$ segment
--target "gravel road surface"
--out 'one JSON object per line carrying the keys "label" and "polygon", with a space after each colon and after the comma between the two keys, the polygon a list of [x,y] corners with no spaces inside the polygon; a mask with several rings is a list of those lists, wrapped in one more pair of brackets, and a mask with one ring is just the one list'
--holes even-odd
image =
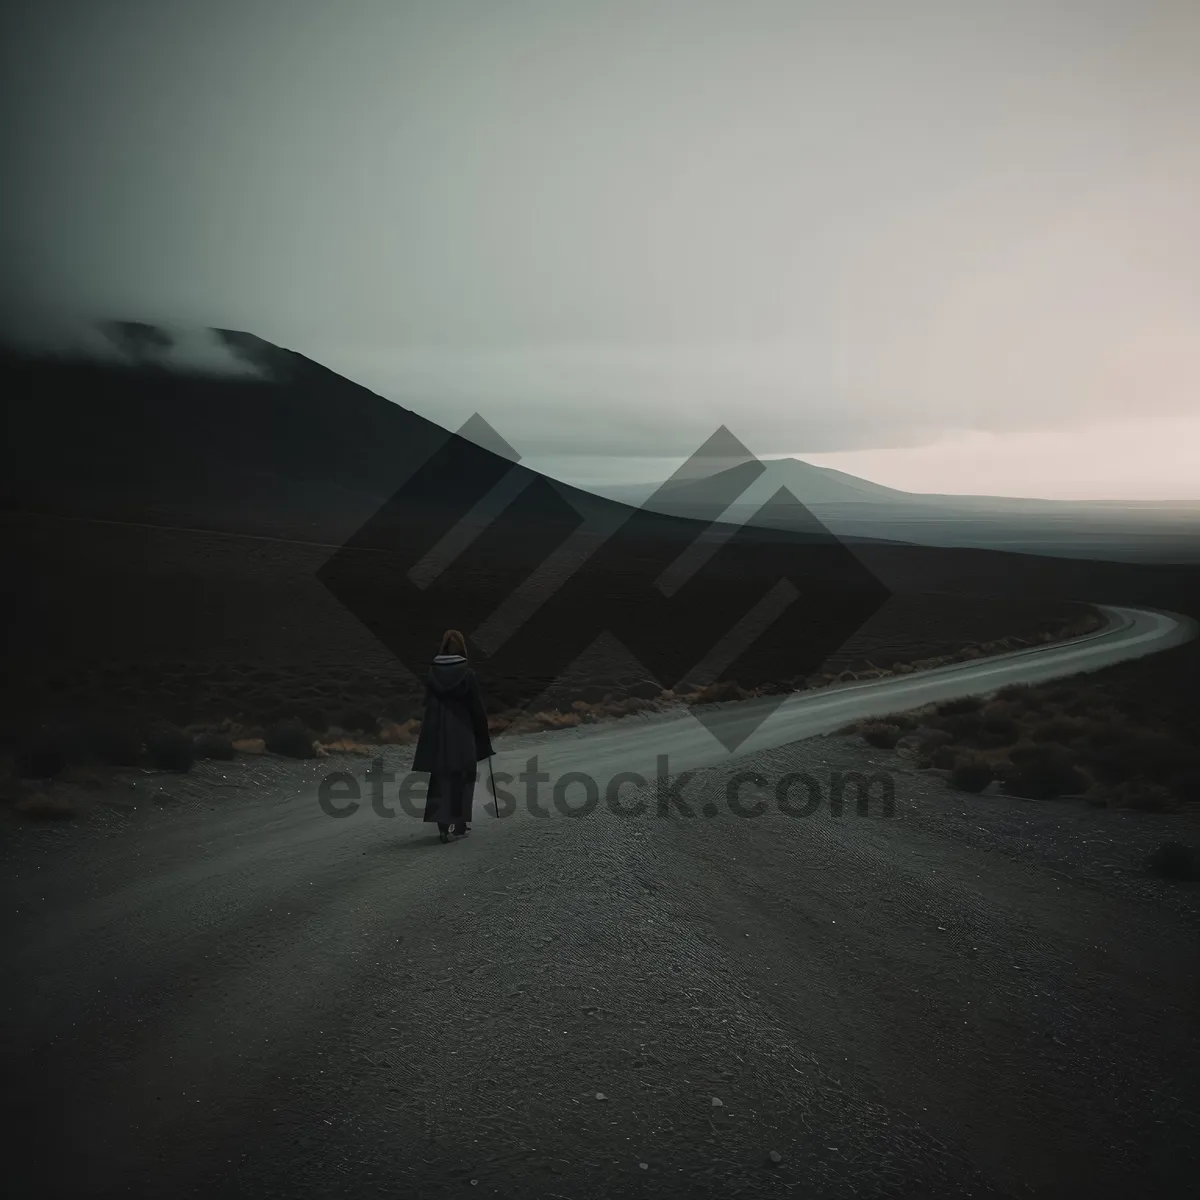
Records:
{"label": "gravel road surface", "polygon": [[[713,1194],[780,1197],[1186,1196],[1196,1178],[1200,1076],[1197,890],[1147,878],[1141,858],[1164,837],[1196,835],[1187,820],[964,795],[852,739],[816,736],[695,769],[662,815],[657,781],[620,790],[621,814],[602,801],[615,758],[584,753],[585,739],[555,734],[499,742],[499,764],[540,756],[552,775],[566,763],[595,777],[602,802],[583,818],[563,815],[544,783],[542,818],[522,802],[502,821],[477,808],[472,834],[445,847],[399,808],[393,779],[375,811],[362,759],[201,763],[186,777],[129,772],[77,827],[5,829],[3,856],[7,1174],[10,1196],[493,1196],[571,1198]],[[877,790],[863,816],[850,799],[839,817],[828,802],[835,774],[886,773],[895,797],[890,817]],[[337,770],[357,776],[359,808],[335,819],[318,802],[319,780]],[[662,715],[622,722],[628,740],[650,752]],[[388,748],[383,764],[401,780],[410,751]],[[562,797],[579,807],[587,789],[578,780]]]}

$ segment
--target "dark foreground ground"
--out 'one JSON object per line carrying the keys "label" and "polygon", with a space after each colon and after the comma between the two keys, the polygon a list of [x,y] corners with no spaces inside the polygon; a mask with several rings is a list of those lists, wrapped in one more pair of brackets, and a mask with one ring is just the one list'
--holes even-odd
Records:
{"label": "dark foreground ground", "polygon": [[443,847],[407,817],[329,819],[315,802],[315,780],[334,765],[264,759],[197,766],[189,777],[130,774],[117,792],[99,794],[84,825],[4,828],[6,1171],[12,1196],[502,1196],[564,1198],[713,1194],[814,1197],[1179,1197],[1194,1194],[1200,1103],[1196,887],[1148,878],[1141,859],[1166,836],[1194,838],[1193,819],[963,795],[848,738],[822,738],[740,761],[772,783],[787,771],[891,770],[896,785],[895,817],[843,815],[735,817],[724,800],[729,767],[697,773],[686,795],[719,810],[712,819],[529,816],[497,821],[478,809],[470,837]]}

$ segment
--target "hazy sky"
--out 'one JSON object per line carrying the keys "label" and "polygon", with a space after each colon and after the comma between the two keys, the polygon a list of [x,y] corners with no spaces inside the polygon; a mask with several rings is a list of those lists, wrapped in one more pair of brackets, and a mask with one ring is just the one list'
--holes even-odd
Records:
{"label": "hazy sky", "polygon": [[244,328],[302,351],[450,427],[479,410],[533,463],[577,479],[646,478],[725,423],[757,454],[793,453],[910,489],[1159,498],[1200,495],[1200,2],[1193,0],[778,2],[276,0],[24,0],[6,5],[2,20],[5,292],[16,302]]}

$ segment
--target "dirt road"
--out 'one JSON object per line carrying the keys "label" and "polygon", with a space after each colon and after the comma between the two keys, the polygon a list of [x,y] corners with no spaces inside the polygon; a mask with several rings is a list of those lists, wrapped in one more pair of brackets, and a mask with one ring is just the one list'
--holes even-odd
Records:
{"label": "dirt road", "polygon": [[[1196,1176],[1200,1070],[1196,893],[1142,878],[1139,858],[1172,820],[958,796],[919,772],[894,772],[895,813],[785,815],[774,796],[784,774],[893,769],[896,760],[846,739],[817,738],[695,773],[684,794],[692,816],[659,817],[651,783],[642,816],[617,816],[603,804],[585,818],[477,815],[471,835],[445,847],[407,816],[379,817],[365,797],[352,818],[330,819],[317,800],[317,779],[334,768],[363,773],[363,762],[200,764],[189,777],[130,776],[121,795],[129,809],[73,827],[10,832],[4,843],[6,1160],[11,1196],[680,1196],[1185,1196]],[[762,778],[737,792],[743,809],[764,797],[763,815],[739,818],[728,800],[728,777],[751,769]],[[388,765],[402,778],[406,752],[391,750]]]}

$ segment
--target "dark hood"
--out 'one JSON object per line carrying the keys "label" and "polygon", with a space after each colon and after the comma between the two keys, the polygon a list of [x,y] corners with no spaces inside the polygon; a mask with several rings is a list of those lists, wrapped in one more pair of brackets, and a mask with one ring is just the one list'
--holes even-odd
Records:
{"label": "dark hood", "polygon": [[447,661],[435,661],[431,667],[427,677],[429,685],[438,696],[447,698],[465,696],[468,688],[469,667],[465,659],[455,658]]}

